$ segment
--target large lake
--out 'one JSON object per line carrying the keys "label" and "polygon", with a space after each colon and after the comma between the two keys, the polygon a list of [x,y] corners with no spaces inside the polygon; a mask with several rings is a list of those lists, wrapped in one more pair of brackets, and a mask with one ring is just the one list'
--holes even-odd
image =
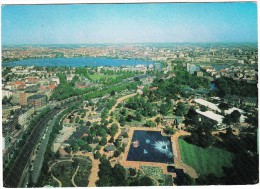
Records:
{"label": "large lake", "polygon": [[16,61],[6,63],[2,63],[3,66],[53,66],[57,66],[78,67],[82,67],[89,66],[93,67],[104,66],[116,66],[116,67],[120,66],[124,66],[128,65],[133,66],[140,64],[144,64],[146,65],[153,64],[156,62],[150,61],[141,60],[129,59],[115,59],[105,58],[81,57],[78,57],[74,58],[51,58],[35,59],[31,59]]}

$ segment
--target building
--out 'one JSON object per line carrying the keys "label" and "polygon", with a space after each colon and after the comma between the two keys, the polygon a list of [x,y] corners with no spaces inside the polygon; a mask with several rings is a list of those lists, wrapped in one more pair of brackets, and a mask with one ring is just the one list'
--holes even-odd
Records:
{"label": "building", "polygon": [[19,96],[19,103],[22,107],[22,105],[27,105],[27,94],[25,93],[20,93]]}
{"label": "building", "polygon": [[37,95],[33,95],[29,97],[28,98],[27,100],[29,105],[31,105],[35,108],[37,108],[43,106],[47,103],[47,96],[45,95],[35,94]]}
{"label": "building", "polygon": [[16,110],[21,108],[21,106],[3,106],[2,109],[2,118],[7,118],[11,113],[12,112],[16,111]]}
{"label": "building", "polygon": [[7,90],[2,90],[2,98],[7,97],[7,98],[11,97],[13,93],[11,92],[13,91]]}
{"label": "building", "polygon": [[51,80],[52,82],[56,82],[57,85],[61,84],[60,83],[60,81],[58,77],[55,77],[51,78]]}
{"label": "building", "polygon": [[116,150],[116,146],[114,145],[109,145],[105,147],[104,150],[106,152],[114,152],[112,151]]}
{"label": "building", "polygon": [[179,127],[177,126],[182,126],[183,121],[181,116],[177,116],[173,115],[174,116],[163,116],[161,120],[163,125],[166,126],[174,126]]}
{"label": "building", "polygon": [[23,127],[25,127],[28,122],[30,118],[33,114],[34,112],[34,108],[30,108],[30,109],[24,112],[18,116],[18,124],[19,124]]}
{"label": "building", "polygon": [[196,103],[204,106],[208,108],[217,112],[221,112],[221,111],[216,104],[212,103],[202,99],[194,99],[194,103],[195,101]]}
{"label": "building", "polygon": [[211,111],[207,111],[203,112],[199,110],[196,110],[197,113],[212,120],[216,121],[219,126],[220,123],[221,125],[224,117],[224,116],[217,114],[215,114],[215,113]]}
{"label": "building", "polygon": [[199,71],[196,71],[196,76],[199,77],[203,77],[203,72]]}
{"label": "building", "polygon": [[155,63],[154,66],[154,70],[159,71],[161,71],[161,64],[159,63]]}
{"label": "building", "polygon": [[196,65],[187,63],[187,67],[186,67],[188,72],[192,74],[197,70],[197,66]]}

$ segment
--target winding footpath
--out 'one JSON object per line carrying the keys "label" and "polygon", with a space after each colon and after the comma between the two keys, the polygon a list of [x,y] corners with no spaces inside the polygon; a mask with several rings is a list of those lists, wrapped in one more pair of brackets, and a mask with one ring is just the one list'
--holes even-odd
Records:
{"label": "winding footpath", "polygon": [[77,173],[79,169],[79,165],[78,165],[76,170],[72,177],[71,181],[74,187],[77,187],[77,185],[76,185],[74,180]]}
{"label": "winding footpath", "polygon": [[62,185],[61,181],[54,176],[53,176],[52,172],[51,174],[52,178],[57,182],[58,182],[59,186],[57,187],[62,187]]}

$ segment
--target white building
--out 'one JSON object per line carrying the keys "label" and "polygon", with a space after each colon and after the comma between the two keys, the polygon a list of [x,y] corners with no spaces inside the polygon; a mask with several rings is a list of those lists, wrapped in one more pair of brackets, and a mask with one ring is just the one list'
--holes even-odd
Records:
{"label": "white building", "polygon": [[202,99],[194,99],[195,102],[199,104],[207,107],[212,110],[219,112],[221,112],[221,111],[216,104],[212,103]]}
{"label": "white building", "polygon": [[246,118],[248,118],[242,114],[246,113],[244,111],[244,110],[234,107],[233,107],[229,109],[224,111],[225,114],[230,114],[234,111],[236,110],[240,112],[241,114],[240,119],[240,123],[244,123]]}
{"label": "white building", "polygon": [[57,83],[58,86],[60,84],[60,80],[59,77],[54,77],[50,79],[52,80],[50,81],[52,81]]}
{"label": "white building", "polygon": [[11,95],[12,97],[13,92],[12,94],[12,91],[6,90],[2,90],[2,98],[6,96],[8,99]]}
{"label": "white building", "polygon": [[209,111],[203,112],[199,110],[196,110],[197,113],[206,117],[215,121],[219,124],[221,124],[223,120],[224,116],[217,114],[213,113],[215,112]]}
{"label": "white building", "polygon": [[34,112],[34,108],[32,108],[22,114],[18,117],[18,122],[22,127],[26,126],[26,125],[28,122],[30,118]]}

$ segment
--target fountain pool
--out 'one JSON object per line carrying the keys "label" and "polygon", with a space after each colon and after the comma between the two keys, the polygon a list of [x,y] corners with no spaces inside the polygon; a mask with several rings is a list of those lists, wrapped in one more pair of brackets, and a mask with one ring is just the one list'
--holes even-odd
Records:
{"label": "fountain pool", "polygon": [[[127,156],[127,161],[137,161],[152,162],[169,163],[173,163],[174,161],[174,155],[172,151],[172,147],[170,138],[161,135],[161,132],[157,131],[151,131],[135,130],[132,139],[131,144],[128,155]],[[138,148],[134,147],[134,141],[139,141],[139,145]]]}

